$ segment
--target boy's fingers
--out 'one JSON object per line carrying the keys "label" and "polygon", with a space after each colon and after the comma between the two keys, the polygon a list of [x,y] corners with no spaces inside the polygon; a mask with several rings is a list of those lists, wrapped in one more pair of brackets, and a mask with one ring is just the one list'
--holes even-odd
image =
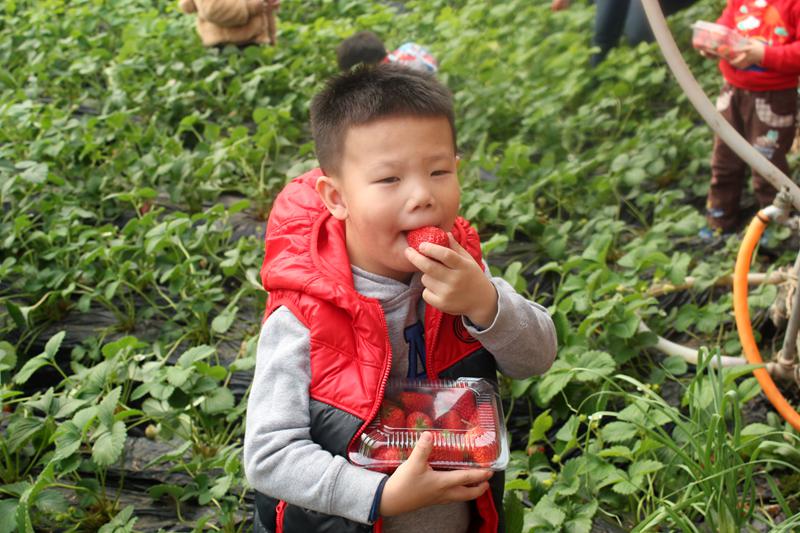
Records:
{"label": "boy's fingers", "polygon": [[435,260],[450,269],[457,269],[461,267],[464,259],[472,259],[469,254],[454,238],[451,233],[448,233],[449,247],[430,243],[424,243],[422,249],[424,253],[421,255]]}
{"label": "boy's fingers", "polygon": [[458,251],[455,255],[451,252],[455,251],[446,247],[430,243],[425,243],[423,248],[425,257],[433,259],[449,268],[455,268],[458,263]]}
{"label": "boy's fingers", "polygon": [[448,236],[451,249],[456,252],[459,256],[468,260],[472,260],[472,257],[466,249],[462,247],[458,241],[455,238],[452,233],[448,233]]}
{"label": "boy's fingers", "polygon": [[405,252],[407,259],[419,270],[424,273],[439,277],[443,274],[443,265],[438,261],[418,252],[409,246]]}
{"label": "boy's fingers", "polygon": [[741,67],[746,55],[745,53],[741,53],[736,56],[730,61],[730,64],[736,67]]}
{"label": "boy's fingers", "polygon": [[432,435],[426,431],[421,434],[408,459],[409,462],[420,464],[427,466],[428,458],[432,450]]}
{"label": "boy's fingers", "polygon": [[420,280],[425,289],[434,294],[438,295],[443,294],[446,288],[446,284],[441,281],[434,276],[427,274],[423,274]]}
{"label": "boy's fingers", "polygon": [[462,487],[481,484],[489,479],[492,475],[492,471],[473,469],[468,470],[457,470],[441,472],[443,482],[450,487]]}
{"label": "boy's fingers", "polygon": [[460,255],[470,255],[460,244],[455,238],[451,232],[447,233],[449,241],[450,247]]}
{"label": "boy's fingers", "polygon": [[474,487],[461,486],[448,489],[445,497],[450,501],[468,501],[476,499],[484,493],[489,487],[489,483],[485,481]]}
{"label": "boy's fingers", "polygon": [[408,260],[419,270],[424,272],[424,268],[426,265],[426,260],[425,256],[421,254],[412,248],[408,246],[405,251],[405,255]]}
{"label": "boy's fingers", "polygon": [[735,49],[735,51],[741,52],[745,52],[752,49],[755,45],[755,43],[752,39],[748,39],[745,43]]}
{"label": "boy's fingers", "polygon": [[437,309],[442,310],[442,301],[440,297],[436,293],[432,291],[428,288],[423,289],[422,297],[425,302]]}

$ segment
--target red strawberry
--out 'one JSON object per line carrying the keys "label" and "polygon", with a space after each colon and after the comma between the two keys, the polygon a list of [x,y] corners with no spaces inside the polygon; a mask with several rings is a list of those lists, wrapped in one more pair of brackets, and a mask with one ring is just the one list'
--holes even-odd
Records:
{"label": "red strawberry", "polygon": [[482,466],[488,466],[496,460],[498,452],[495,432],[487,431],[480,427],[473,427],[466,434],[465,439],[474,462]]}
{"label": "red strawberry", "polygon": [[469,429],[466,433],[464,437],[466,444],[471,447],[483,446],[495,442],[495,436],[494,432],[490,432],[478,426]]}
{"label": "red strawberry", "polygon": [[492,445],[493,446],[485,446],[474,449],[472,454],[474,462],[481,466],[490,466],[497,458],[497,452],[496,447]]}
{"label": "red strawberry", "polygon": [[400,394],[400,401],[407,412],[411,412],[418,411],[424,413],[430,413],[433,405],[433,398],[431,395],[421,392],[407,391]]}
{"label": "red strawberry", "polygon": [[463,420],[457,412],[450,410],[445,413],[434,421],[434,426],[438,428],[445,429],[456,430],[463,429],[465,425]]}
{"label": "red strawberry", "polygon": [[457,442],[455,434],[448,430],[444,430],[436,433],[434,437],[432,453],[429,458],[429,462],[463,463],[470,460],[462,448],[462,444]]}
{"label": "red strawberry", "polygon": [[379,460],[389,462],[397,461],[400,462],[406,458],[404,453],[402,449],[394,447],[386,446],[382,446],[384,447],[377,448],[374,453],[373,458]]}
{"label": "red strawberry", "polygon": [[407,416],[406,421],[406,427],[419,430],[424,429],[429,429],[433,426],[431,418],[427,414],[420,412],[412,412]]}
{"label": "red strawberry", "polygon": [[449,239],[446,233],[438,227],[432,226],[425,226],[408,232],[406,237],[409,246],[419,252],[419,245],[425,242],[428,242],[449,248]]}
{"label": "red strawberry", "polygon": [[453,446],[434,446],[429,459],[430,462],[440,462],[463,463],[465,459],[465,455],[463,451]]}
{"label": "red strawberry", "polygon": [[451,407],[451,411],[458,413],[461,418],[465,420],[470,420],[474,418],[476,409],[475,394],[467,389],[454,402]]}
{"label": "red strawberry", "polygon": [[380,414],[380,419],[383,426],[394,428],[399,428],[404,427],[406,417],[401,408],[391,404],[385,404],[381,407]]}
{"label": "red strawberry", "polygon": [[407,457],[405,451],[398,448],[385,446],[376,449],[373,454],[373,459],[381,464],[371,468],[381,472],[392,473]]}
{"label": "red strawberry", "polygon": [[492,405],[488,404],[481,404],[469,419],[470,425],[482,427],[485,431],[495,427],[495,414]]}

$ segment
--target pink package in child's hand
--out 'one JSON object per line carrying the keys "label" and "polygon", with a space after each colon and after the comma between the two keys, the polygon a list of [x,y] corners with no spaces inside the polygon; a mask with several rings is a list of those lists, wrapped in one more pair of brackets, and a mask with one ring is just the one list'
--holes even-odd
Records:
{"label": "pink package in child's hand", "polygon": [[407,458],[423,431],[430,431],[433,436],[433,450],[428,461],[430,466],[437,469],[457,469],[480,468],[502,471],[510,458],[501,403],[494,387],[487,380],[472,378],[460,378],[455,380],[399,380],[390,384],[377,415],[348,451],[348,458],[353,464],[377,471],[391,472]]}
{"label": "pink package in child's hand", "polygon": [[734,30],[725,26],[719,24],[703,21],[697,21],[692,25],[693,33],[692,44],[694,48],[725,59],[732,59],[736,54],[736,49],[748,41]]}

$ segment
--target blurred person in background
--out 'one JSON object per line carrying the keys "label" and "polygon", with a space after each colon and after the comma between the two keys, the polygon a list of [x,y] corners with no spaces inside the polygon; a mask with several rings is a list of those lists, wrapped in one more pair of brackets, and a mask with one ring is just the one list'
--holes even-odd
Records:
{"label": "blurred person in background", "polygon": [[230,45],[264,44],[277,45],[277,29],[276,14],[281,0],[179,0],[179,7],[185,14],[197,13],[196,29],[205,47]]}
{"label": "blurred person in background", "polygon": [[[595,66],[602,62],[611,49],[617,45],[623,34],[630,45],[634,46],[642,42],[650,42],[654,39],[644,12],[641,0],[595,0],[596,6],[596,12],[594,32],[592,44],[601,49],[591,57],[591,65]],[[659,0],[666,17],[692,4],[697,0]],[[550,8],[554,11],[558,11],[568,8],[572,0],[552,0]]]}
{"label": "blurred person in background", "polygon": [[356,33],[341,42],[336,50],[338,67],[344,72],[359,64],[397,63],[416,70],[435,74],[438,70],[438,63],[427,48],[412,42],[405,43],[392,52],[387,53],[384,43],[374,32],[364,30]]}

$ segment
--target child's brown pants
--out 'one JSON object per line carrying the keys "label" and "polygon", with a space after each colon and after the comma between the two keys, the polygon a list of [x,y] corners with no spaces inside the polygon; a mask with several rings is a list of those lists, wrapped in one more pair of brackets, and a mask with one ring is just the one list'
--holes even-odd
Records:
{"label": "child's brown pants", "polygon": [[[793,142],[795,133],[798,92],[794,89],[771,91],[750,91],[734,87],[726,83],[723,87],[717,101],[717,109],[736,130],[761,153],[787,175],[789,171],[786,155]],[[715,136],[712,158],[712,175],[707,200],[707,218],[709,227],[727,232],[735,230],[740,200],[746,177],[746,163],[719,138]],[[753,171],[753,187],[756,198],[760,206],[770,205],[777,191],[762,177]]]}

